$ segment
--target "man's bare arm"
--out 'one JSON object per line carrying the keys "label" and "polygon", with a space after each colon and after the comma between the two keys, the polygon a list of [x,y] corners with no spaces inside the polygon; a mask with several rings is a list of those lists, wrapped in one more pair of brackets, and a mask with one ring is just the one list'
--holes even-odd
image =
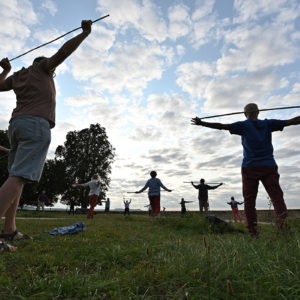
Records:
{"label": "man's bare arm", "polygon": [[298,125],[300,124],[300,116],[287,120],[286,119],[286,123],[285,126]]}
{"label": "man's bare arm", "polygon": [[9,153],[10,149],[6,148],[7,147],[0,146],[0,151],[4,151],[3,152]]}
{"label": "man's bare arm", "polygon": [[3,69],[2,73],[0,75],[0,91],[5,91],[9,90],[9,88],[6,83],[5,80],[11,69],[11,66],[9,61],[8,58],[4,58],[0,61],[0,65]]}
{"label": "man's bare arm", "polygon": [[225,130],[229,130],[229,124],[218,123],[214,123],[206,122],[202,121],[200,118],[196,117],[194,119],[193,117],[191,121],[193,126],[194,125],[202,126],[214,129]]}
{"label": "man's bare arm", "polygon": [[84,20],[81,22],[81,26],[83,31],[79,34],[66,42],[53,56],[47,59],[48,70],[51,72],[52,71],[58,66],[69,56],[74,52],[86,37],[90,34],[91,30],[92,21],[90,20]]}

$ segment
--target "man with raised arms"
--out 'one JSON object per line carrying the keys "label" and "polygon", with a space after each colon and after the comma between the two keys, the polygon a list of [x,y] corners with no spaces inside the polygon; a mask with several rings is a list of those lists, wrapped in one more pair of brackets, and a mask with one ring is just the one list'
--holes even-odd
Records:
{"label": "man with raised arms", "polygon": [[277,131],[282,131],[284,127],[294,125],[300,124],[300,116],[287,120],[268,119],[262,120],[258,119],[259,110],[257,104],[253,103],[249,103],[244,107],[245,121],[241,121],[229,124],[206,122],[197,117],[192,119],[192,125],[197,125],[222,130],[227,130],[232,134],[240,135],[243,149],[242,176],[244,204],[244,209],[248,230],[252,236],[257,236],[259,233],[257,228],[256,201],[259,183],[260,180],[263,184],[272,201],[277,218],[276,222],[278,227],[282,229],[287,227],[286,221],[287,215],[287,209],[284,200],[282,191],[279,182],[278,168],[273,155],[272,136],[272,132]]}
{"label": "man with raised arms", "polygon": [[17,249],[4,241],[9,241],[20,240],[26,236],[17,231],[15,220],[16,212],[25,182],[36,182],[40,180],[51,138],[50,130],[55,126],[55,113],[56,99],[55,84],[53,79],[55,70],[67,57],[71,55],[91,32],[92,20],[81,22],[82,32],[68,41],[52,56],[48,58],[44,57],[39,57],[35,58],[31,66],[27,68],[23,68],[7,78],[6,78],[11,69],[11,66],[7,58],[0,60],[0,66],[4,69],[0,75],[0,91],[8,91],[12,90],[15,92],[17,101],[16,107],[13,111],[9,124],[8,132],[10,145],[9,160],[8,164],[9,176],[0,189],[0,218],[5,217],[4,227],[0,239],[0,251],[14,251]]}

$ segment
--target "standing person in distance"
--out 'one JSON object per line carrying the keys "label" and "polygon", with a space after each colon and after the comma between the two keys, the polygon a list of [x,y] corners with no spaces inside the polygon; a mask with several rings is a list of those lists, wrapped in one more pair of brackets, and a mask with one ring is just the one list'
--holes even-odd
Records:
{"label": "standing person in distance", "polygon": [[123,199],[124,207],[124,217],[127,213],[128,216],[130,213],[129,209],[131,202],[131,198],[130,201],[126,200],[125,202]]}
{"label": "standing person in distance", "polygon": [[236,223],[237,221],[237,217],[241,223],[242,221],[242,219],[239,213],[238,206],[239,205],[241,205],[245,202],[238,202],[234,199],[233,195],[230,202],[227,202],[227,204],[231,206],[233,214],[234,222]]}
{"label": "standing person in distance", "polygon": [[181,198],[181,202],[179,203],[181,206],[181,216],[183,217],[186,213],[186,208],[185,203],[189,203],[193,201],[185,201],[184,198]]}
{"label": "standing person in distance", "polygon": [[35,58],[31,66],[22,69],[7,78],[6,78],[11,69],[11,66],[7,58],[0,60],[0,66],[4,69],[0,75],[0,92],[13,90],[16,94],[17,102],[16,108],[13,111],[8,130],[10,148],[8,165],[9,177],[0,189],[0,218],[5,217],[3,236],[10,238],[0,238],[0,251],[15,251],[16,247],[11,246],[5,243],[5,240],[20,239],[23,237],[23,233],[17,231],[15,219],[18,206],[25,182],[39,182],[43,169],[51,138],[50,130],[55,126],[55,115],[56,97],[55,84],[53,79],[55,70],[65,59],[71,55],[91,32],[92,21],[81,21],[82,32],[69,40],[51,57],[39,57]]}
{"label": "standing person in distance", "polygon": [[48,196],[46,195],[46,191],[44,190],[40,193],[39,193],[37,201],[37,209],[39,212],[41,207],[43,212],[44,212],[45,204],[45,203],[48,204],[49,202]]}
{"label": "standing person in distance", "polygon": [[151,178],[147,181],[144,187],[140,190],[135,192],[136,193],[141,193],[148,188],[149,188],[148,193],[148,195],[151,207],[151,215],[155,217],[160,216],[160,187],[169,192],[173,191],[169,189],[164,186],[159,178],[156,178],[157,174],[156,171],[151,171],[150,174]]}
{"label": "standing person in distance", "polygon": [[221,183],[216,186],[212,186],[205,184],[205,180],[203,179],[201,179],[199,185],[195,185],[192,181],[191,184],[192,184],[194,188],[199,190],[198,195],[199,204],[199,208],[200,214],[202,214],[204,209],[206,214],[208,211],[209,206],[208,197],[208,190],[213,190],[217,188],[223,184],[224,183]]}
{"label": "standing person in distance", "polygon": [[76,197],[72,196],[69,202],[70,207],[68,215],[69,214],[70,216],[71,212],[74,216],[75,212],[75,198]]}
{"label": "standing person in distance", "polygon": [[245,121],[241,121],[229,124],[206,122],[202,121],[200,118],[196,117],[191,120],[193,125],[208,127],[214,129],[227,130],[232,134],[240,135],[243,148],[243,159],[241,171],[242,177],[244,204],[244,209],[247,227],[251,236],[256,236],[259,234],[257,226],[256,201],[259,183],[261,181],[272,201],[276,216],[276,223],[279,229],[287,228],[287,210],[283,196],[283,193],[279,183],[279,177],[278,168],[273,155],[272,132],[277,131],[282,131],[287,126],[296,125],[300,125],[300,116],[288,120],[268,119],[262,120],[258,119],[259,111],[257,104],[253,103],[249,103],[244,107]]}
{"label": "standing person in distance", "polygon": [[109,213],[110,209],[110,200],[108,197],[106,201],[105,200],[102,202],[105,202],[105,213]]}
{"label": "standing person in distance", "polygon": [[87,215],[87,219],[93,219],[94,215],[94,209],[98,202],[100,191],[100,183],[98,174],[96,174],[92,176],[91,181],[81,184],[73,184],[74,187],[89,187],[90,191],[89,192],[89,197],[90,207]]}

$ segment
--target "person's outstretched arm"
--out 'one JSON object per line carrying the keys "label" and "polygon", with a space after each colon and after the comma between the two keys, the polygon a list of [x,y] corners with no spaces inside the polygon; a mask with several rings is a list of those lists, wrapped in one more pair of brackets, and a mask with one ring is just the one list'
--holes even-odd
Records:
{"label": "person's outstretched arm", "polygon": [[298,125],[300,124],[300,116],[290,119],[286,120],[286,122],[285,126]]}
{"label": "person's outstretched arm", "polygon": [[192,182],[191,181],[192,186],[196,188],[197,190],[197,186]]}
{"label": "person's outstretched arm", "polygon": [[216,189],[222,185],[224,184],[222,183],[219,184],[215,186],[213,186],[207,185],[208,189]]}
{"label": "person's outstretched arm", "polygon": [[92,21],[90,20],[83,20],[81,23],[82,31],[81,33],[69,40],[58,50],[56,54],[49,58],[47,58],[47,61],[48,71],[54,71],[54,69],[58,66],[69,56],[74,52],[86,37],[90,34],[91,30]]}
{"label": "person's outstretched arm", "polygon": [[191,121],[192,125],[202,126],[214,129],[225,130],[229,130],[229,124],[218,123],[214,123],[206,122],[202,121],[200,118],[196,117],[194,118],[192,118]]}
{"label": "person's outstretched arm", "polygon": [[160,186],[165,190],[169,192],[171,192],[173,191],[169,189],[163,185],[161,181],[158,182],[160,182]]}
{"label": "person's outstretched arm", "polygon": [[135,192],[136,193],[141,193],[149,187],[149,182],[147,181],[144,187],[140,190]]}
{"label": "person's outstretched arm", "polygon": [[9,61],[8,58],[3,58],[0,62],[0,66],[1,66],[3,70],[0,75],[0,91],[6,91],[10,90],[10,89],[5,80],[11,69],[11,66]]}
{"label": "person's outstretched arm", "polygon": [[0,146],[0,151],[2,151],[8,153],[10,152],[10,149],[6,148],[7,147]]}

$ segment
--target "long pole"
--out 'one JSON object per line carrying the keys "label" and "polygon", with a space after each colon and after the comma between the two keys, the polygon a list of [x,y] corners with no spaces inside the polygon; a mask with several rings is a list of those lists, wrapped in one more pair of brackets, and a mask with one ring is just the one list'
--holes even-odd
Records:
{"label": "long pole", "polygon": [[[56,41],[61,38],[71,33],[80,29],[82,28],[80,27],[78,27],[74,29],[54,39],[48,42],[34,48],[26,52],[11,59],[8,60],[11,61],[12,61],[25,55],[35,50],[45,46]],[[105,16],[99,18],[91,22],[93,23],[97,22],[105,18],[109,17],[109,15],[105,15]]]}
{"label": "long pole", "polygon": [[[290,106],[288,107],[282,107],[274,108],[264,109],[260,109],[256,111],[252,111],[255,112],[267,111],[278,110],[291,109],[300,108],[300,106]],[[208,116],[200,118],[201,120],[206,119],[220,117],[233,115],[240,114],[244,114],[244,110],[243,112],[236,112],[224,114]]]}
{"label": "long pole", "polygon": [[[220,184],[220,182],[207,182],[209,183],[204,182],[207,184]],[[189,183],[193,182],[193,183],[198,181],[199,183],[199,180],[194,180],[196,181],[185,181],[182,183]],[[221,183],[224,184],[226,183]]]}

